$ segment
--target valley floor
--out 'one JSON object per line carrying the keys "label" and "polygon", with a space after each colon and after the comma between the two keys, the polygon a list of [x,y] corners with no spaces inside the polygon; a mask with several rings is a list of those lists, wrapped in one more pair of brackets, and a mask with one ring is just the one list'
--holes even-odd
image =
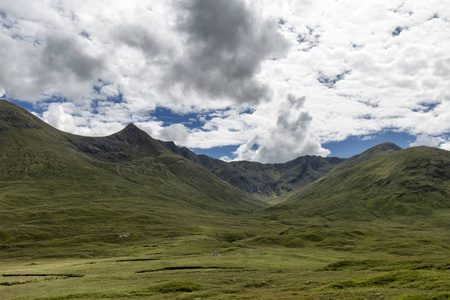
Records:
{"label": "valley floor", "polygon": [[[242,228],[219,232],[217,228],[199,227],[196,233],[127,243],[100,245],[85,245],[83,257],[70,257],[70,249],[63,250],[51,247],[34,249],[41,254],[29,259],[17,249],[19,258],[15,258],[13,249],[1,262],[0,279],[0,299],[128,299],[132,298],[151,299],[448,299],[450,295],[450,246],[446,229],[428,229],[400,225],[396,227],[383,224],[341,224],[312,221],[306,224],[283,224],[267,219],[264,228],[257,232]],[[67,251],[54,254],[66,257],[52,258],[52,251]],[[87,250],[93,246],[92,254]]]}

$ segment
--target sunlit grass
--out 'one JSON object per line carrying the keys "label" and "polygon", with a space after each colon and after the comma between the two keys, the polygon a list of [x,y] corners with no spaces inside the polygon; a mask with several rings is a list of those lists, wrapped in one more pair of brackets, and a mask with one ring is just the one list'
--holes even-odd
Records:
{"label": "sunlit grass", "polygon": [[[43,248],[33,258],[26,249],[16,249],[18,255],[3,259],[1,273],[14,277],[0,276],[0,293],[4,299],[22,298],[33,299],[69,299],[73,298],[94,299],[112,298],[116,299],[137,298],[166,299],[233,299],[237,298],[288,299],[352,299],[384,297],[391,299],[413,295],[418,299],[426,299],[448,295],[450,269],[448,229],[442,228],[426,228],[395,223],[357,223],[358,230],[351,224],[312,220],[287,225],[276,220],[265,220],[259,217],[232,216],[221,220],[221,225],[211,220],[209,225],[198,225],[182,230],[171,236],[105,243],[88,241],[77,246],[72,243],[73,252],[55,242]],[[47,251],[62,258],[39,258]],[[23,282],[9,285],[5,282]],[[79,258],[81,253],[87,258]]]}

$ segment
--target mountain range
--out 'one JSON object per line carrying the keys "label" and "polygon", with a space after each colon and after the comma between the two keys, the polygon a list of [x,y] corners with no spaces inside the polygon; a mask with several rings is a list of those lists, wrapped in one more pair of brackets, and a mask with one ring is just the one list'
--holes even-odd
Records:
{"label": "mountain range", "polygon": [[243,190],[264,201],[269,202],[277,202],[291,191],[305,186],[321,177],[336,166],[346,161],[345,159],[334,157],[307,156],[299,157],[291,161],[285,163],[271,164],[265,164],[257,162],[243,161],[227,162],[204,155],[198,155],[184,147],[178,147],[172,142],[159,141],[169,150],[201,165],[206,168],[218,177],[236,187]]}
{"label": "mountain range", "polygon": [[158,141],[131,123],[118,133],[103,137],[85,137],[57,130],[23,108],[0,99],[0,261],[0,299],[11,299],[306,299],[449,299],[450,160],[450,152],[432,147],[415,147],[403,149],[392,143],[383,143],[350,158],[306,156],[281,164],[266,164],[245,161],[227,162],[194,153],[169,141]]}
{"label": "mountain range", "polygon": [[[429,216],[450,208],[450,152],[430,147],[416,147],[403,149],[392,143],[381,144],[349,159],[332,157],[304,156],[282,164],[265,164],[254,162],[226,162],[203,155],[197,155],[186,148],[181,148],[170,142],[156,140],[132,124],[117,133],[104,137],[84,137],[57,130],[24,109],[0,99],[0,203],[2,217],[0,223],[0,245],[7,247],[20,242],[80,238],[106,240],[111,239],[117,231],[134,230],[136,238],[174,232],[175,223],[179,230],[208,222],[217,222],[225,216],[259,215],[284,216],[291,218],[321,217],[330,219],[367,220],[402,217]],[[165,228],[164,233],[156,230],[158,226]],[[81,218],[85,225],[76,224]]]}

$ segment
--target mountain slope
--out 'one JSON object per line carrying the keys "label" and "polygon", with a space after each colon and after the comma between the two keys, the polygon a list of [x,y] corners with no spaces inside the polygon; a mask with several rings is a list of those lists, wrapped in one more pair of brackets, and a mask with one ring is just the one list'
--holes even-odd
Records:
{"label": "mountain slope", "polygon": [[346,163],[341,165],[340,168],[341,170],[350,168],[376,157],[390,153],[402,150],[402,148],[395,144],[391,142],[386,142],[374,146],[363,152],[359,154],[355,155],[348,159]]}
{"label": "mountain slope", "polygon": [[[0,246],[8,247],[21,242],[26,244],[31,241],[45,241],[65,239],[78,239],[82,236],[102,241],[117,237],[117,232],[132,230],[136,238],[151,235],[187,230],[205,218],[214,218],[243,214],[262,208],[264,204],[246,193],[221,180],[202,167],[168,150],[134,125],[130,125],[118,133],[105,137],[83,137],[62,132],[48,125],[23,109],[0,99],[0,215]],[[152,230],[156,225],[167,230]]]}
{"label": "mountain slope", "polygon": [[172,142],[161,142],[166,148],[205,167],[221,179],[261,199],[272,203],[281,201],[287,193],[305,186],[316,180],[346,160],[341,158],[333,157],[308,156],[300,157],[286,163],[270,164],[264,164],[256,162],[240,161],[229,163],[203,155],[197,155],[188,149],[178,147]]}
{"label": "mountain slope", "polygon": [[377,218],[423,215],[430,215],[437,211],[450,208],[450,152],[434,148],[424,147],[416,147],[398,151],[399,147],[392,144],[383,144],[374,147],[336,168],[319,180],[292,194],[287,201],[270,210],[275,211],[283,211],[288,210],[296,214],[307,216],[314,216],[318,215],[330,218],[358,220],[367,220]]}
{"label": "mountain slope", "polygon": [[[259,202],[242,192],[226,184],[202,168],[188,160],[173,154],[142,130],[131,124],[118,133],[105,137],[83,137],[59,131],[19,107],[5,101],[0,101],[0,108],[0,146],[2,150],[1,163],[3,167],[0,176],[1,180],[22,179],[41,179],[47,175],[57,175],[63,178],[85,180],[89,173],[107,174],[124,178],[125,174],[130,173],[126,179],[131,181],[134,171],[140,174],[147,174],[153,178],[161,175],[172,176],[170,185],[176,184],[175,180],[187,182],[197,191],[211,190],[210,186],[219,191],[208,192],[212,202],[222,197],[229,198],[233,195],[238,199],[242,198],[242,203],[237,200],[229,203],[232,208],[260,206]],[[153,182],[146,182],[146,178],[141,178],[139,183],[153,186]],[[130,165],[139,165],[140,170],[130,170]],[[81,177],[75,177],[78,171],[84,171]],[[140,179],[138,174],[135,180]]]}

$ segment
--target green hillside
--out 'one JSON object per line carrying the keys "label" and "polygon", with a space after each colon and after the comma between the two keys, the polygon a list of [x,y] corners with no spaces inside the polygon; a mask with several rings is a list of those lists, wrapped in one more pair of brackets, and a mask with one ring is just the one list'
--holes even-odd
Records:
{"label": "green hillside", "polygon": [[123,130],[108,137],[82,137],[58,131],[22,109],[8,102],[0,100],[0,247],[12,252],[18,247],[23,250],[49,246],[56,244],[72,246],[76,243],[78,248],[93,242],[104,243],[121,241],[120,234],[131,233],[129,240],[139,240],[154,236],[162,236],[188,232],[197,225],[205,223],[204,219],[219,220],[218,214],[224,218],[231,215],[248,214],[262,208],[263,204],[244,192],[222,181],[202,167],[169,151],[158,142],[133,125],[128,126]]}
{"label": "green hillside", "polygon": [[450,152],[430,147],[416,147],[403,150],[391,143],[385,143],[374,147],[360,155],[354,157],[347,162],[336,168],[319,180],[304,188],[295,192],[283,203],[272,209],[294,211],[300,215],[305,216],[319,215],[324,217],[366,220],[378,218],[428,216],[441,210],[450,209]]}
{"label": "green hillside", "polygon": [[[450,287],[450,259],[449,152],[425,146],[403,150],[391,143],[381,144],[348,160],[305,156],[284,164],[228,163],[193,153],[172,143],[155,140],[132,124],[115,134],[104,137],[83,137],[59,131],[16,105],[0,100],[0,299],[11,299],[315,299],[448,299]],[[252,196],[276,202],[288,197],[287,201],[271,207]],[[220,180],[219,175],[234,184]]]}

